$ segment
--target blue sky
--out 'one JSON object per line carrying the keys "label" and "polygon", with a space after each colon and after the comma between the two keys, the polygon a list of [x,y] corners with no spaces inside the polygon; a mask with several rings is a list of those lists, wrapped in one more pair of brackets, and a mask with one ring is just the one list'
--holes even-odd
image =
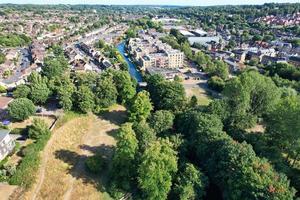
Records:
{"label": "blue sky", "polygon": [[122,5],[126,4],[141,5],[176,5],[194,5],[198,6],[217,5],[226,5],[230,4],[234,5],[245,4],[260,4],[273,2],[282,3],[296,3],[296,2],[300,3],[300,0],[124,0],[71,0],[0,0],[0,3],[7,3],[28,4],[26,3],[33,4],[109,4],[107,5],[115,4]]}

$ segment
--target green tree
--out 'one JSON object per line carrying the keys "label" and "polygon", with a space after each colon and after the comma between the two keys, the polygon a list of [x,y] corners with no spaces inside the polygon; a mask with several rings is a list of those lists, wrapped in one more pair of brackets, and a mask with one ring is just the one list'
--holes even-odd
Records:
{"label": "green tree", "polygon": [[235,200],[242,199],[292,199],[295,193],[294,189],[289,186],[289,182],[285,176],[277,173],[267,161],[256,156],[251,145],[247,144],[246,142],[240,143],[234,140],[227,134],[222,131],[222,123],[216,116],[194,111],[190,111],[181,115],[178,120],[177,123],[178,130],[183,132],[188,139],[189,147],[190,150],[195,156],[196,163],[199,163],[207,173],[213,183],[219,186],[223,191],[224,199],[231,199]]}
{"label": "green tree", "polygon": [[75,86],[72,81],[69,74],[65,73],[67,74],[65,74],[61,76],[56,76],[51,79],[48,84],[51,89],[54,96],[57,96],[59,103],[60,106],[65,110],[71,110],[73,106],[73,101],[76,101],[73,99],[73,95],[75,91]]}
{"label": "green tree", "polygon": [[64,51],[62,47],[58,45],[52,45],[51,48],[52,53],[53,51],[54,56],[59,57],[60,56],[64,56]]}
{"label": "green tree", "polygon": [[95,100],[95,98],[93,93],[88,86],[84,86],[84,84],[82,87],[81,85],[76,93],[76,99],[78,106],[79,110],[84,113],[91,112],[95,106],[94,98]]}
{"label": "green tree", "polygon": [[113,80],[111,76],[102,75],[98,79],[96,83],[95,93],[96,101],[96,105],[100,107],[101,108],[106,108],[116,103],[118,93],[117,92],[116,86],[114,85]]}
{"label": "green tree", "polygon": [[140,151],[138,152],[143,152],[152,142],[156,140],[156,135],[154,131],[145,120],[142,120],[142,121],[134,123],[134,124],[133,128],[136,134],[136,137],[138,141],[139,149]]}
{"label": "green tree", "polygon": [[143,199],[150,200],[163,200],[167,199],[167,196],[171,188],[173,175],[177,172],[177,152],[173,150],[173,145],[170,141],[163,139],[165,140],[161,140],[155,141],[146,149],[141,158],[141,163],[138,169],[138,183],[139,187],[143,193],[144,197]]}
{"label": "green tree", "polygon": [[228,67],[226,63],[225,62],[216,60],[217,61],[215,61],[211,64],[207,65],[205,69],[204,67],[205,73],[206,71],[209,75],[210,76],[217,76],[223,79],[224,80],[226,80],[228,78],[229,74]]}
{"label": "green tree", "polygon": [[203,199],[204,196],[206,192],[206,188],[208,185],[208,178],[198,169],[194,165],[190,163],[186,163],[184,167],[183,171],[179,176],[177,180],[177,182],[174,189],[176,194],[177,194],[177,199],[184,200],[190,200]]}
{"label": "green tree", "polygon": [[171,129],[173,126],[174,115],[171,111],[165,110],[158,110],[150,117],[149,121],[150,127],[152,127],[157,134],[161,133],[164,131]]}
{"label": "green tree", "polygon": [[136,93],[136,89],[134,84],[128,71],[114,71],[113,74],[113,79],[117,89],[118,93],[118,102],[122,103],[123,104],[128,104],[133,97],[134,97]]}
{"label": "green tree", "polygon": [[276,146],[282,150],[286,152],[293,151],[293,147],[297,147],[297,143],[299,142],[300,138],[300,96],[287,96],[279,101],[279,102],[275,107],[268,115],[266,119],[266,132],[270,135],[271,139]]}
{"label": "green tree", "polygon": [[189,107],[192,108],[196,107],[198,104],[198,100],[196,96],[194,95],[193,95],[190,100],[189,103]]}
{"label": "green tree", "polygon": [[186,96],[184,88],[181,83],[168,81],[163,78],[162,76],[158,75],[155,75],[147,77],[147,90],[149,91],[151,99],[156,109],[166,110],[177,111],[181,110],[185,105],[186,101]]}
{"label": "green tree", "polygon": [[226,85],[223,93],[227,102],[230,113],[230,118],[228,123],[232,125],[237,127],[242,128],[252,127],[256,122],[256,118],[261,116],[269,111],[277,103],[280,96],[280,91],[271,79],[262,75],[255,71],[250,71],[244,73],[237,78],[231,79]]}
{"label": "green tree", "polygon": [[26,98],[28,97],[30,93],[30,89],[27,85],[23,84],[22,85],[18,85],[14,91],[13,92],[13,97],[16,98]]}
{"label": "green tree", "polygon": [[10,116],[11,117],[16,120],[21,121],[27,119],[27,118],[35,113],[36,109],[32,101],[26,98],[19,98],[12,101],[8,106],[8,112]]}
{"label": "green tree", "polygon": [[217,91],[220,92],[224,89],[225,85],[225,83],[223,79],[217,76],[212,76],[208,81],[208,86],[212,89]]}
{"label": "green tree", "polygon": [[127,190],[130,188],[130,184],[133,179],[135,175],[134,170],[135,172],[135,167],[134,162],[136,154],[138,147],[138,141],[136,138],[135,132],[133,131],[131,123],[124,123],[120,128],[117,133],[117,143],[115,152],[113,158],[113,176],[115,181],[118,186],[125,190]]}
{"label": "green tree", "polygon": [[42,69],[42,74],[50,79],[56,76],[61,76],[68,68],[68,63],[66,59],[62,56],[58,56],[56,57],[50,57],[45,59],[43,68]]}
{"label": "green tree", "polygon": [[129,109],[129,120],[133,122],[136,121],[146,120],[150,114],[152,109],[152,104],[149,97],[149,93],[146,91],[142,91],[138,93],[137,93],[132,102]]}
{"label": "green tree", "polygon": [[45,135],[49,135],[50,133],[50,131],[47,124],[45,123],[46,122],[40,119],[36,118],[33,120],[33,124],[29,127],[28,134],[31,139],[33,139],[37,140]]}
{"label": "green tree", "polygon": [[30,84],[30,91],[29,98],[36,104],[41,104],[45,103],[49,96],[51,91],[50,90],[48,86],[48,80],[46,77],[42,77],[41,75],[36,72],[33,72],[28,78],[28,80]]}

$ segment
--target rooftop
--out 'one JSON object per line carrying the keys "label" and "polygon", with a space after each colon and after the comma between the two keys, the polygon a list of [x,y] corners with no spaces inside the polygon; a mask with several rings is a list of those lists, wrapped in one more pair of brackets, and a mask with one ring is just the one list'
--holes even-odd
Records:
{"label": "rooftop", "polygon": [[10,130],[6,129],[0,129],[0,141],[2,141],[10,132]]}

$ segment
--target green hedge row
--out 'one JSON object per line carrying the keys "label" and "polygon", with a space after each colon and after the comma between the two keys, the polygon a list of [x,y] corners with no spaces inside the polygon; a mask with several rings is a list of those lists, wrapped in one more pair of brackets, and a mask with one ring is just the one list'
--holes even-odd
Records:
{"label": "green hedge row", "polygon": [[50,138],[51,134],[46,134],[41,137],[33,143],[28,145],[23,151],[24,155],[24,156],[21,162],[18,166],[16,171],[13,176],[9,179],[9,183],[13,185],[18,185],[22,186],[26,188],[30,188],[30,187],[34,182],[38,171],[39,165],[41,160],[40,153],[43,150],[47,143]]}

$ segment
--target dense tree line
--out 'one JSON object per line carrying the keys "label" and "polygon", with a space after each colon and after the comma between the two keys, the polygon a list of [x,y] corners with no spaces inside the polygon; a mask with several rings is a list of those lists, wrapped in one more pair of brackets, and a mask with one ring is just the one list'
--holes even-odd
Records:
{"label": "dense tree line", "polygon": [[[60,107],[66,110],[76,110],[85,113],[93,111],[97,112],[110,106],[116,103],[120,103],[124,105],[128,105],[135,95],[136,91],[136,87],[135,83],[131,78],[127,70],[108,70],[101,74],[99,74],[92,72],[84,74],[76,73],[70,71],[66,60],[63,55],[63,52],[56,48],[52,48],[53,56],[49,57],[45,59],[45,64],[42,69],[41,73],[34,72],[29,76],[26,84],[17,86],[13,93],[14,97],[17,98],[12,104],[13,107],[16,103],[18,107],[25,104],[17,101],[28,98],[28,101],[41,106],[51,99],[56,99]],[[19,118],[15,117],[13,118],[20,120],[25,118],[21,114]],[[26,118],[33,113],[31,112],[26,114]],[[26,107],[30,107],[27,102]]]}
{"label": "dense tree line", "polygon": [[[129,118],[131,122],[123,125],[118,133],[117,151],[114,157],[115,170],[111,173],[113,179],[110,192],[116,196],[121,196],[122,192],[133,192],[134,198],[139,199],[201,199],[208,195],[207,190],[212,184],[220,188],[222,199],[294,199],[295,192],[286,176],[276,171],[271,163],[256,153],[255,144],[245,142],[242,138],[239,131],[254,126],[263,119],[266,124],[266,130],[264,134],[270,138],[270,143],[266,144],[270,149],[277,148],[294,160],[298,158],[298,133],[292,130],[299,129],[299,98],[296,94],[292,96],[283,95],[282,90],[275,85],[271,78],[262,75],[255,71],[248,71],[225,83],[222,99],[215,100],[207,107],[203,108],[186,101],[181,101],[181,107],[177,99],[185,99],[185,94],[179,95],[174,86],[171,90],[166,89],[160,93],[163,84],[176,85],[181,83],[175,82],[169,82],[157,75],[147,77],[149,97],[146,91],[139,92],[141,97],[134,101],[129,110]],[[119,149],[129,154],[118,155]],[[173,101],[165,100],[172,96]],[[151,101],[155,107],[151,110]],[[120,163],[120,159],[125,159],[126,161]],[[165,101],[172,104],[164,104]],[[124,172],[124,176],[118,176]],[[127,162],[126,166],[121,165]],[[130,117],[136,115],[140,117]]]}

